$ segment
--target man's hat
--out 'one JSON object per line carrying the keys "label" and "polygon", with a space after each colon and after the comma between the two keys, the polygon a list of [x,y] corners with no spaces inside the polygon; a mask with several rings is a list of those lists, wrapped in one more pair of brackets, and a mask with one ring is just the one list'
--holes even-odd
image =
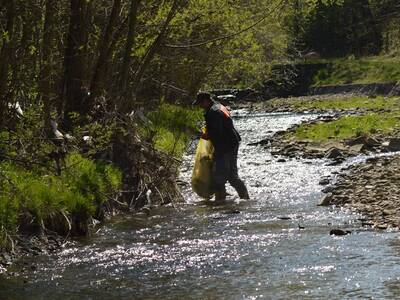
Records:
{"label": "man's hat", "polygon": [[192,105],[197,105],[203,100],[211,100],[211,94],[206,92],[201,92],[197,94],[196,100],[193,101]]}

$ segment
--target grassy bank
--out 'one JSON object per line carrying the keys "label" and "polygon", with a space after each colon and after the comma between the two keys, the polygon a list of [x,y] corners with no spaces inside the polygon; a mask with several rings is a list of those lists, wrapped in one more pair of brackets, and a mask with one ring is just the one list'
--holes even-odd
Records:
{"label": "grassy bank", "polygon": [[0,250],[7,246],[18,229],[33,231],[49,229],[63,235],[71,232],[81,232],[87,230],[85,224],[90,217],[99,218],[99,208],[116,193],[121,186],[122,175],[120,171],[109,164],[102,162],[98,162],[85,158],[78,154],[71,154],[67,157],[65,171],[59,176],[44,173],[39,169],[27,169],[10,162],[0,162]]}
{"label": "grassy bank", "polygon": [[292,106],[299,110],[304,110],[315,109],[320,111],[333,110],[358,110],[362,112],[362,115],[343,116],[336,120],[328,122],[313,124],[302,124],[291,135],[299,140],[325,141],[331,139],[341,140],[358,136],[375,134],[379,133],[386,134],[400,129],[400,99],[396,97],[389,98],[379,97],[374,98],[362,97],[354,97],[350,98],[326,99],[314,100],[316,101],[300,99],[292,102]]}
{"label": "grassy bank", "polygon": [[376,56],[378,57],[369,57],[357,59],[353,58],[340,59],[324,61],[315,61],[320,62],[327,63],[327,67],[318,71],[314,78],[314,86],[333,85],[337,85],[355,83],[361,84],[376,83],[392,82],[400,80],[400,58],[382,57]]}
{"label": "grassy bank", "polygon": [[[115,142],[115,121],[111,120],[99,120],[73,133],[73,137],[65,148],[67,153],[60,171],[54,168],[55,159],[49,159],[49,155],[57,155],[62,147],[43,135],[42,124],[39,120],[40,114],[35,108],[25,111],[23,117],[16,119],[11,129],[0,133],[0,252],[9,248],[15,235],[24,232],[36,232],[54,231],[62,235],[73,234],[85,234],[88,229],[88,223],[91,218],[102,219],[104,211],[103,207],[118,195],[123,183],[129,185],[126,189],[132,190],[128,203],[132,204],[132,196],[143,202],[141,189],[157,187],[161,193],[168,189],[168,195],[174,196],[174,170],[170,170],[171,156],[180,157],[183,153],[190,138],[198,129],[202,116],[200,110],[162,103],[156,110],[150,112],[143,118],[138,133],[135,126],[130,129],[134,132],[130,135],[131,130],[121,131],[126,138],[120,141],[124,147],[116,148],[118,155],[117,160],[123,169],[123,172],[111,164],[94,158],[99,157],[111,158],[109,154]],[[161,157],[158,153],[151,150],[153,146],[167,155]],[[138,169],[141,173],[141,177],[132,177]],[[119,162],[118,157],[123,157],[123,161]],[[163,201],[168,201],[166,195]]]}
{"label": "grassy bank", "polygon": [[356,97],[350,96],[352,97],[348,97],[325,99],[299,99],[292,102],[293,108],[304,110],[311,110],[311,109],[324,111],[329,110],[394,110],[398,110],[400,107],[400,103],[399,98],[395,97],[374,97],[374,98],[363,96]]}
{"label": "grassy bank", "polygon": [[272,111],[281,110],[298,112],[309,111],[337,111],[350,110],[371,111],[386,110],[388,111],[400,109],[400,101],[398,97],[381,97],[354,96],[350,95],[336,95],[312,96],[292,98],[279,98],[271,100],[265,103],[264,106],[267,110]]}
{"label": "grassy bank", "polygon": [[355,137],[363,135],[368,135],[380,133],[388,133],[400,128],[399,121],[400,113],[371,113],[371,114],[360,116],[345,116],[331,122],[308,125],[300,125],[295,131],[294,135],[297,140],[307,140],[318,141],[320,142],[332,139],[341,140]]}

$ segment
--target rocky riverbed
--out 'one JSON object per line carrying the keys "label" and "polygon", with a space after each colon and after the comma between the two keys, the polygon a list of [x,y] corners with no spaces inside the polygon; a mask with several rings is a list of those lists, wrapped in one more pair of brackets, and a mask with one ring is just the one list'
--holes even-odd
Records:
{"label": "rocky riverbed", "polygon": [[[362,213],[366,217],[362,219],[363,225],[370,226],[380,229],[385,229],[389,227],[398,229],[400,225],[400,156],[396,155],[391,157],[381,157],[368,159],[363,163],[357,165],[351,166],[338,175],[338,180],[333,185],[326,188],[327,194],[320,205],[335,205],[351,207]],[[323,184],[327,182],[320,182]]]}
{"label": "rocky riverbed", "polygon": [[[345,206],[356,210],[365,216],[361,219],[363,225],[381,229],[385,229],[389,227],[396,228],[400,227],[400,156],[368,158],[364,163],[354,165],[342,170],[338,175],[338,180],[323,190],[327,194],[320,205],[330,205]],[[340,140],[333,137],[327,141],[319,142],[308,140],[297,140],[289,133],[294,133],[299,125],[295,125],[285,131],[277,132],[271,137],[253,143],[252,145],[261,145],[270,149],[272,154],[281,161],[300,158],[311,159],[325,158],[330,159],[329,165],[340,165],[349,158],[361,155],[378,155],[400,151],[400,133],[398,129],[387,133],[378,133],[363,135],[349,139]],[[264,104],[253,104],[252,108],[269,112],[276,112],[280,111],[309,113],[322,112],[317,110],[307,111],[293,103],[308,103],[315,100],[334,99],[346,97],[346,95],[327,95],[323,96],[315,96],[280,99]],[[359,108],[360,109],[327,111],[319,118],[306,122],[309,125],[326,122],[331,122],[347,115],[361,115],[367,112],[385,112],[380,110],[370,110]],[[321,178],[320,184],[325,185],[330,183],[329,178]]]}
{"label": "rocky riverbed", "polygon": [[[400,132],[396,131],[386,134],[379,133],[368,135],[362,135],[354,138],[341,140],[333,138],[323,142],[308,140],[297,140],[290,134],[295,132],[298,126],[297,124],[287,130],[277,132],[271,137],[253,143],[250,145],[262,145],[270,149],[272,154],[276,156],[281,156],[284,158],[301,158],[312,159],[327,158],[332,160],[332,164],[341,164],[345,159],[362,154],[381,153],[400,151]],[[311,121],[305,123],[309,125],[320,123],[333,121],[344,115],[354,114],[354,112],[347,113],[343,112],[323,116]]]}
{"label": "rocky riverbed", "polygon": [[[10,249],[6,252],[0,253],[0,274],[8,269],[14,262],[18,258],[25,256],[36,256],[44,254],[50,254],[61,249],[66,243],[67,239],[55,233],[49,232],[45,234],[37,234],[13,236],[13,242]],[[22,268],[28,268],[32,270],[36,269],[35,265],[27,263]]]}

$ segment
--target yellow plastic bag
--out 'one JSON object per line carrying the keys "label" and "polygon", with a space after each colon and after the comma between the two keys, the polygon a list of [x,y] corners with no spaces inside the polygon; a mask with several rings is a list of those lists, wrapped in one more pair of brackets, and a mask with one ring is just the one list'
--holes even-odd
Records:
{"label": "yellow plastic bag", "polygon": [[209,140],[200,139],[196,150],[194,166],[191,183],[192,189],[198,196],[208,199],[212,197],[213,194],[212,189],[212,170],[213,160],[214,148],[212,144]]}

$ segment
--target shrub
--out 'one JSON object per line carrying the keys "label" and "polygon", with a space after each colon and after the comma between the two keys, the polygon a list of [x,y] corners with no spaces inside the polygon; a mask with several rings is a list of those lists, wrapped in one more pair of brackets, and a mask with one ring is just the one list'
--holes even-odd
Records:
{"label": "shrub", "polygon": [[157,149],[163,152],[179,156],[183,154],[187,143],[190,138],[197,130],[202,118],[200,109],[186,108],[177,105],[161,104],[157,110],[150,112],[147,116],[150,121],[142,129],[142,134],[151,139],[156,148]]}
{"label": "shrub", "polygon": [[122,174],[119,170],[104,162],[95,162],[86,158],[84,158],[80,155],[75,153],[68,156],[67,161],[67,169],[63,172],[62,177],[63,181],[76,193],[82,194],[87,199],[91,201],[96,201],[100,204],[107,200],[108,196],[116,191],[120,187],[122,180]]}

